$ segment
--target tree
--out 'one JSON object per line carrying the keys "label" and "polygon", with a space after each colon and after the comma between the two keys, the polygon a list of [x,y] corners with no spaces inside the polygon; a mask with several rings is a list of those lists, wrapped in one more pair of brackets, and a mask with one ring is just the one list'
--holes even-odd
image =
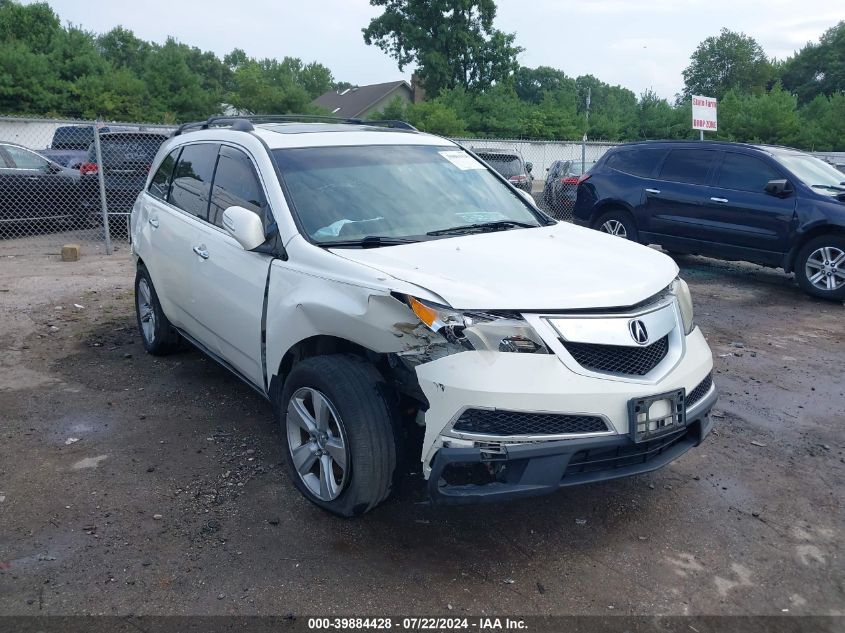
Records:
{"label": "tree", "polygon": [[818,44],[809,43],[796,54],[784,62],[781,71],[781,77],[784,87],[797,95],[801,103],[809,103],[818,95],[830,96],[839,93],[845,92],[845,20],[823,33]]}
{"label": "tree", "polygon": [[540,104],[546,92],[575,91],[575,82],[562,71],[546,66],[541,66],[534,69],[520,66],[514,77],[514,87],[519,98],[524,101],[536,104]]}
{"label": "tree", "polygon": [[384,12],[362,30],[365,44],[377,46],[396,60],[400,71],[412,63],[416,64],[421,81],[429,95],[438,95],[441,90],[462,87],[476,92],[495,84],[507,82],[518,67],[516,57],[523,50],[514,44],[515,34],[506,34],[492,27],[497,10],[494,0],[370,0],[370,5],[384,8]]}
{"label": "tree", "polygon": [[767,89],[774,76],[773,68],[760,45],[752,37],[723,28],[718,37],[711,36],[702,41],[692,54],[690,63],[683,72],[685,86],[680,101],[687,100],[694,94],[704,95],[720,99],[732,88],[759,94]]}
{"label": "tree", "polygon": [[675,120],[673,108],[666,100],[661,98],[651,90],[648,90],[640,96],[637,107],[638,119],[636,134],[631,134],[632,137],[643,139],[672,139],[675,133],[674,126]]}

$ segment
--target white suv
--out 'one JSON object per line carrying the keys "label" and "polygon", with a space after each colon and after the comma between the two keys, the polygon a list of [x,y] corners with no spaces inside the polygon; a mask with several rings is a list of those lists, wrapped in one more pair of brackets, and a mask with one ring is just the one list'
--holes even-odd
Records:
{"label": "white suv", "polygon": [[271,401],[280,428],[291,479],[304,496],[329,511],[348,516],[367,512],[389,496],[406,457],[420,460],[432,500],[447,503],[471,503],[547,493],[568,486],[647,472],[664,465],[700,443],[711,428],[709,413],[716,399],[711,351],[694,322],[690,294],[673,261],[655,250],[591,230],[556,222],[539,211],[531,199],[459,145],[399,123],[299,122],[281,118],[218,120],[184,126],[161,149],[131,216],[132,249],[137,261],[136,308],[144,345],[152,355],[171,352],[187,339]]}

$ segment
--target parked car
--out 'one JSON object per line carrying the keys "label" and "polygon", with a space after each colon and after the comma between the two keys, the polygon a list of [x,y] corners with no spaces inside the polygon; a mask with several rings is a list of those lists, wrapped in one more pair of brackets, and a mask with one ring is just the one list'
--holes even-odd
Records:
{"label": "parked car", "polygon": [[659,142],[630,143],[612,148],[579,183],[574,214],[576,223],[645,244],[658,244],[671,252],[700,254],[730,260],[745,260],[794,272],[801,288],[813,296],[838,300],[845,299],[845,177],[832,166],[808,154],[790,148],[719,142]]}
{"label": "parked car", "polygon": [[[160,146],[168,138],[168,134],[153,132],[114,132],[100,133],[100,145],[104,163],[103,172],[108,214],[129,214],[138,195],[144,188],[151,165]],[[82,178],[83,195],[82,200],[84,212],[90,217],[99,221],[102,213],[98,174],[99,167],[93,142],[88,149],[85,161],[78,167]]]}
{"label": "parked car", "polygon": [[472,151],[516,187],[530,193],[532,190],[533,178],[532,174],[533,164],[525,161],[518,150],[504,150],[488,148],[473,148]]}
{"label": "parked car", "polygon": [[585,162],[570,160],[559,160],[553,162],[549,168],[544,185],[544,201],[552,216],[559,219],[569,218],[575,203],[578,182],[581,175],[592,167],[594,162]]}
{"label": "parked car", "polygon": [[[38,150],[39,154],[65,167],[76,169],[85,161],[88,154],[88,149],[94,139],[94,125],[72,125],[58,127],[55,131],[49,148]],[[107,126],[103,126],[98,129],[102,133],[107,133],[114,130]]]}
{"label": "parked car", "polygon": [[562,487],[617,478],[658,469],[702,442],[712,427],[709,413],[716,399],[711,351],[695,323],[690,293],[672,259],[655,250],[546,217],[527,193],[510,188],[484,163],[446,139],[418,132],[406,124],[390,129],[360,122],[314,123],[273,122],[265,117],[261,124],[239,119],[185,127],[163,145],[131,214],[131,246],[136,263],[136,313],[143,344],[152,355],[172,352],[187,340],[269,399],[279,425],[289,476],[303,495],[318,506],[346,517],[366,512],[386,499],[409,461],[420,461],[432,500],[445,503],[476,503],[549,493]]}
{"label": "parked car", "polygon": [[34,151],[20,145],[9,143],[0,143],[0,235],[7,237],[13,234],[22,223],[36,224],[38,228],[52,229],[78,219],[80,211],[79,196],[79,174],[48,160]]}

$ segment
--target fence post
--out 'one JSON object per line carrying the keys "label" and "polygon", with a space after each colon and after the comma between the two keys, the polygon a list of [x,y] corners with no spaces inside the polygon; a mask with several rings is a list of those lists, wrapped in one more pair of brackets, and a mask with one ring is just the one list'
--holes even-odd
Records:
{"label": "fence post", "polygon": [[110,236],[110,232],[104,175],[104,163],[102,155],[99,134],[99,130],[95,122],[94,127],[94,139],[95,155],[97,166],[97,172],[101,206],[106,254],[112,255],[112,248]]}
{"label": "fence post", "polygon": [[582,140],[582,150],[581,154],[582,170],[582,175],[586,171],[585,167],[586,163],[586,149],[587,135],[585,134]]}

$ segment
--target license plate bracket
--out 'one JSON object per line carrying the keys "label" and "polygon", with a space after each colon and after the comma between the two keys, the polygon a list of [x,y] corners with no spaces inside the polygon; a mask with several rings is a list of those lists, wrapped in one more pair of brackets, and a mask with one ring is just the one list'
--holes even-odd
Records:
{"label": "license plate bracket", "polygon": [[640,443],[664,436],[685,428],[686,424],[686,391],[684,388],[651,396],[630,399],[628,403],[629,425],[629,432],[632,439],[635,443]]}

